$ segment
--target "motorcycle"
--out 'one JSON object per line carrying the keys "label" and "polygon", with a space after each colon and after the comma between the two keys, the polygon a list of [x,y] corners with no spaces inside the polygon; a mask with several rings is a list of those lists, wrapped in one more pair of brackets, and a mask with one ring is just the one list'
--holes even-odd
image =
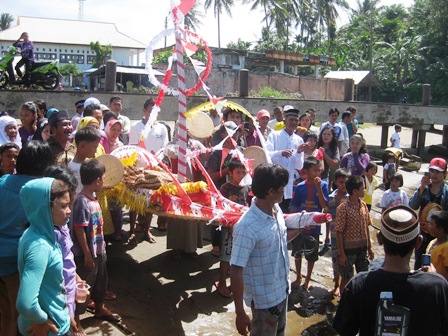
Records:
{"label": "motorcycle", "polygon": [[[58,60],[52,61],[36,61],[32,63],[31,70],[31,84],[39,85],[40,86],[47,90],[53,90],[57,88],[62,77],[57,66]],[[0,89],[4,89],[8,84],[17,85],[25,84],[25,80],[16,80],[13,67],[13,60],[18,51],[18,49],[12,46],[10,46],[7,53],[0,60]]]}

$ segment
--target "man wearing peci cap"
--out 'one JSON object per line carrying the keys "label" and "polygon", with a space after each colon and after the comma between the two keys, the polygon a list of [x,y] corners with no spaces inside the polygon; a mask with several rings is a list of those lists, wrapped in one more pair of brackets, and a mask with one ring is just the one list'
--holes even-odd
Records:
{"label": "man wearing peci cap", "polygon": [[285,214],[288,212],[290,203],[292,198],[293,188],[293,183],[297,172],[301,170],[303,166],[304,157],[303,153],[304,149],[304,143],[301,137],[296,134],[295,131],[299,123],[299,115],[300,111],[292,107],[284,111],[285,117],[285,128],[278,131],[274,131],[268,136],[267,145],[267,149],[273,163],[279,164],[288,170],[289,174],[289,180],[284,190],[284,198],[280,206]]}
{"label": "man wearing peci cap", "polygon": [[66,166],[75,155],[76,149],[74,145],[70,143],[71,134],[73,129],[70,118],[66,110],[56,111],[57,112],[53,112],[49,117],[50,132],[51,136],[48,141],[52,154],[52,160],[53,164],[61,164]]}
{"label": "man wearing peci cap", "polygon": [[71,119],[72,129],[76,130],[78,125],[79,121],[80,120],[84,110],[84,104],[85,100],[80,100],[75,103],[76,113]]}
{"label": "man wearing peci cap", "polygon": [[425,218],[425,213],[434,205],[433,203],[440,205],[443,210],[448,211],[448,186],[445,182],[445,180],[447,169],[447,162],[442,158],[435,158],[430,161],[429,168],[429,176],[424,175],[421,180],[421,184],[415,191],[413,196],[409,199],[409,206],[415,210],[419,209],[419,215],[421,232],[420,233],[423,237],[423,241],[420,247],[415,252],[415,262],[414,269],[417,269],[421,267],[421,255],[424,254],[429,243],[434,238],[429,233],[429,219]]}
{"label": "man wearing peci cap", "polygon": [[413,250],[420,247],[423,238],[419,233],[418,221],[414,211],[408,207],[402,205],[387,209],[382,215],[380,230],[377,234],[378,243],[384,247],[385,258],[381,268],[373,271],[360,273],[349,282],[342,295],[333,323],[333,327],[341,336],[352,335],[377,335],[375,325],[377,318],[378,303],[382,292],[391,292],[394,304],[409,309],[410,313],[407,336],[420,335],[448,335],[448,282],[440,275],[434,272],[432,267],[414,271],[410,265],[410,260]]}

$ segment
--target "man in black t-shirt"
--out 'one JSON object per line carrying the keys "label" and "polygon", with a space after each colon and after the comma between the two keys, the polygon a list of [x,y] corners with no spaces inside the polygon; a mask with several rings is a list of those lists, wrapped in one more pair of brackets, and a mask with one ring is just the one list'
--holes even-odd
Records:
{"label": "man in black t-shirt", "polygon": [[385,259],[381,268],[374,271],[360,273],[350,281],[343,292],[333,324],[334,329],[342,336],[357,335],[375,335],[375,325],[377,318],[377,309],[381,292],[392,292],[394,304],[410,309],[410,315],[407,336],[434,335],[448,335],[448,284],[447,280],[435,272],[433,266],[427,266],[414,272],[410,266],[410,259],[413,251],[421,245],[422,237],[419,233],[419,227],[416,215],[411,208],[399,205],[386,210],[382,215],[380,231],[377,235],[379,244],[384,246]]}

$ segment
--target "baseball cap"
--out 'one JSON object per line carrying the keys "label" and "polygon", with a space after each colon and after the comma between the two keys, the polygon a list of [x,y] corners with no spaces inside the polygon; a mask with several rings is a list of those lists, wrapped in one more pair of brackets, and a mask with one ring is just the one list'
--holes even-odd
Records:
{"label": "baseball cap", "polygon": [[383,236],[390,241],[397,244],[403,244],[411,241],[418,236],[420,230],[416,213],[410,208],[403,205],[393,207],[389,208],[382,214],[380,230]]}
{"label": "baseball cap", "polygon": [[270,119],[270,115],[269,111],[268,111],[264,109],[260,109],[262,110],[258,111],[257,115],[257,119],[259,120],[263,117],[269,117]]}
{"label": "baseball cap", "polygon": [[435,158],[431,160],[429,165],[429,169],[434,169],[441,172],[445,172],[447,169],[447,164],[445,160],[441,158]]}

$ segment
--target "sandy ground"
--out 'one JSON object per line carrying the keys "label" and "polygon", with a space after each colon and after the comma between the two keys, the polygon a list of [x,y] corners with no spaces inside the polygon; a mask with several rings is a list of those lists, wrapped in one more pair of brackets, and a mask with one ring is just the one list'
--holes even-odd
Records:
{"label": "sandy ground", "polygon": [[[151,230],[158,240],[154,245],[144,241],[136,245],[125,245],[116,242],[109,244],[107,249],[110,290],[117,294],[117,300],[107,302],[107,306],[121,315],[126,329],[120,330],[110,323],[98,320],[88,313],[82,316],[82,322],[87,335],[121,335],[125,334],[148,335],[238,335],[234,326],[235,313],[232,300],[221,297],[212,285],[218,278],[219,261],[210,254],[211,247],[209,240],[204,240],[204,247],[198,250],[199,258],[195,260],[185,254],[179,261],[172,258],[170,251],[166,249],[166,233],[157,231],[154,216]],[[293,292],[289,298],[287,335],[335,335],[330,326],[339,300],[330,294],[332,287],[332,274],[331,259],[328,253],[316,263],[311,284],[314,288],[310,291],[298,290]],[[403,172],[405,184],[404,189],[410,196],[419,184],[422,174],[428,165],[424,164],[419,172]],[[361,129],[370,146],[379,146],[381,128],[375,126]],[[404,129],[402,136],[403,147],[409,147],[411,142],[411,131]],[[441,135],[427,134],[427,144],[441,144]],[[377,266],[381,261],[382,251],[374,239]],[[374,192],[374,205],[380,201],[383,191],[379,189]],[[371,214],[375,222],[379,219],[379,209],[374,206]],[[379,167],[377,176],[381,179],[383,167]],[[291,280],[295,280],[295,271],[291,269]],[[372,227],[371,236],[375,237],[375,231]],[[305,262],[301,272],[306,272]],[[207,226],[205,237],[209,236]],[[128,230],[127,223],[123,229]],[[291,258],[292,269],[294,264]]]}

